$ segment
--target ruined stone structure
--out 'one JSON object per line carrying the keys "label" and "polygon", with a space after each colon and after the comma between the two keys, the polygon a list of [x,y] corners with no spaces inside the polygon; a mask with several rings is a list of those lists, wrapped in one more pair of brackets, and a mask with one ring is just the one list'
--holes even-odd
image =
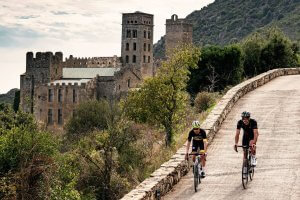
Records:
{"label": "ruined stone structure", "polygon": [[179,19],[177,15],[175,14],[171,16],[171,19],[166,19],[166,31],[165,42],[166,56],[168,57],[173,49],[179,46],[186,44],[192,44],[193,26],[191,22],[185,19]]}
{"label": "ruined stone structure", "polygon": [[[28,52],[26,56],[26,72],[20,76],[21,103],[21,108],[26,112],[31,112],[39,122],[45,125],[48,129],[57,130],[62,129],[64,125],[72,114],[78,104],[87,100],[104,98],[109,99],[115,99],[127,94],[128,91],[139,86],[146,77],[154,76],[159,62],[154,62],[153,57],[153,15],[140,12],[133,13],[124,13],[122,19],[121,57],[114,56],[108,57],[76,58],[71,55],[64,60],[62,51],[54,54],[51,52],[37,52],[34,58],[33,52]],[[167,20],[167,28],[168,48],[174,47],[179,43],[190,41],[190,27],[183,19],[177,19],[177,15],[173,15],[171,20]]]}

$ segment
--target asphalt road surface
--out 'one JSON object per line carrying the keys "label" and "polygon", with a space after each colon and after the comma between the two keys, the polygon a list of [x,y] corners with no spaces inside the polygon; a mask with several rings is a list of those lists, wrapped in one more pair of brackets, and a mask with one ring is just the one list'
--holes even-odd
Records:
{"label": "asphalt road surface", "polygon": [[[237,102],[222,125],[220,130],[209,147],[206,168],[206,177],[199,186],[197,194],[193,191],[193,177],[191,172],[186,176],[162,199],[166,200],[187,199],[192,200],[201,199],[205,200],[228,199],[232,200],[241,199],[268,199],[300,200],[300,75],[295,75],[291,76],[284,76],[277,78],[263,86],[247,94]],[[237,122],[240,118],[240,113],[245,110],[251,112],[251,117],[257,120],[259,135],[257,145],[257,164],[253,181],[249,182],[247,189],[243,189],[241,179],[242,157],[242,149],[237,154],[233,149],[235,132]]]}

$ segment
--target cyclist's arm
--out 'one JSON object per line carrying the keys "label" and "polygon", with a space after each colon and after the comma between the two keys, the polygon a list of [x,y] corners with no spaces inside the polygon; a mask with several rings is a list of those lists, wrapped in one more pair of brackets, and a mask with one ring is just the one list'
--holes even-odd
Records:
{"label": "cyclist's arm", "polygon": [[254,139],[254,144],[256,144],[258,137],[258,129],[253,129],[254,134],[254,138],[253,141]]}
{"label": "cyclist's arm", "polygon": [[204,146],[205,153],[207,150],[208,143],[207,139],[205,139],[203,140]]}
{"label": "cyclist's arm", "polygon": [[235,141],[235,145],[238,145],[239,139],[240,129],[236,129]]}
{"label": "cyclist's arm", "polygon": [[190,153],[189,152],[189,149],[191,141],[188,141],[187,144],[186,150],[186,154]]}

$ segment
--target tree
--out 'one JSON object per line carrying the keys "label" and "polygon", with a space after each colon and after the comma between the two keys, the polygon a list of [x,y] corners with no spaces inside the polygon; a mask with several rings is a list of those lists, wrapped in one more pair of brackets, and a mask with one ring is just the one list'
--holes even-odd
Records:
{"label": "tree", "polygon": [[194,98],[199,91],[206,91],[213,86],[216,91],[220,91],[224,89],[227,85],[234,85],[240,82],[242,78],[243,68],[241,64],[242,52],[238,46],[234,45],[224,46],[226,47],[212,46],[208,46],[201,49],[201,53],[200,60],[198,63],[198,68],[190,69],[190,78],[187,86],[187,90]]}
{"label": "tree", "polygon": [[244,71],[246,76],[251,77],[256,75],[264,71],[261,65],[261,53],[263,48],[265,44],[265,40],[262,38],[260,34],[256,33],[247,38],[242,44],[243,56],[243,61]]}
{"label": "tree", "polygon": [[293,48],[293,45],[291,41],[279,30],[275,28],[269,30],[267,37],[268,40],[267,43],[262,50],[261,55],[261,64],[264,68],[264,71],[267,71],[271,69],[286,67],[293,67],[297,66],[297,56],[298,50],[297,48]]}
{"label": "tree", "polygon": [[74,114],[67,123],[65,129],[66,127],[67,136],[70,139],[76,140],[84,135],[92,132],[95,130],[103,130],[107,128],[106,115],[107,115],[108,107],[107,109],[108,104],[103,101],[92,100],[81,103],[78,107],[77,107],[74,113]]}
{"label": "tree", "polygon": [[184,111],[187,104],[187,93],[185,92],[189,73],[190,73],[189,68],[195,68],[199,59],[200,51],[198,48],[186,46],[181,49],[175,50],[169,60],[165,61],[159,69],[156,77],[147,79],[142,86],[139,91],[135,91],[130,93],[124,103],[123,106],[128,117],[138,122],[153,124],[159,127],[162,126],[165,132],[165,140],[166,146],[170,146],[172,144],[174,132],[178,123],[184,114]]}
{"label": "tree", "polygon": [[[76,188],[85,196],[89,196],[98,199],[105,199],[112,200],[121,198],[123,194],[127,192],[130,185],[130,180],[136,177],[132,170],[142,166],[146,155],[145,150],[137,143],[143,143],[139,140],[141,131],[133,129],[133,124],[126,119],[116,103],[112,101],[101,100],[99,101],[92,101],[79,105],[80,111],[83,107],[91,112],[77,112],[70,121],[76,122],[76,141],[72,141],[73,145],[70,151],[74,158],[78,158],[73,165],[77,166],[78,175],[76,183]],[[83,117],[89,119],[95,117],[101,120],[97,123],[91,123],[88,131],[85,124],[77,123],[81,122]],[[97,112],[100,107],[102,112]],[[79,132],[78,130],[83,131],[83,133]],[[67,133],[72,135],[72,132]]]}
{"label": "tree", "polygon": [[37,126],[34,121],[31,115],[21,112],[16,113],[11,109],[5,113],[1,113],[2,117],[0,119],[1,128],[0,141],[0,190],[0,199],[24,199],[43,198],[49,194],[50,190],[47,186],[51,181],[49,178],[51,171],[54,167],[54,156],[57,152],[57,144],[53,137],[49,133],[37,130]]}

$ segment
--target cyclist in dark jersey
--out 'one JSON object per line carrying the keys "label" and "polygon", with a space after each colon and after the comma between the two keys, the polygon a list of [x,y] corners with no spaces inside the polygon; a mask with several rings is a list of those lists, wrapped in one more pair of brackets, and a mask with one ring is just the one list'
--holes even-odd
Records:
{"label": "cyclist in dark jersey", "polygon": [[[187,160],[190,145],[191,141],[192,141],[192,153],[197,153],[195,152],[204,153],[203,157],[202,155],[201,158],[202,169],[201,176],[205,178],[205,174],[204,170],[207,153],[206,154],[207,146],[207,139],[205,130],[202,129],[201,130],[199,121],[193,121],[192,125],[193,129],[189,132],[188,141],[186,151],[186,158]],[[195,155],[193,155],[193,162],[195,162]],[[193,142],[192,140],[193,139]]]}
{"label": "cyclist in dark jersey", "polygon": [[[241,114],[242,120],[239,120],[237,124],[237,128],[236,132],[235,141],[234,150],[237,151],[237,147],[239,139],[240,130],[242,127],[244,134],[243,132],[242,145],[245,146],[249,146],[251,150],[253,157],[252,165],[255,166],[257,165],[255,156],[256,152],[256,144],[258,137],[258,129],[256,120],[250,118],[250,113],[245,111]],[[244,155],[244,159],[246,159],[245,154]]]}

